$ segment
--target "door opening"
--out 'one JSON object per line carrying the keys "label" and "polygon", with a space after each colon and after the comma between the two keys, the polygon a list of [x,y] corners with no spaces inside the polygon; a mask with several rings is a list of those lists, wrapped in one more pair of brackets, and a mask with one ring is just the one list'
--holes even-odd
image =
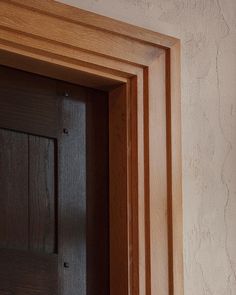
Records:
{"label": "door opening", "polygon": [[106,92],[76,85],[14,69],[0,66],[0,83],[1,87],[0,104],[0,293],[10,295],[71,295],[75,294],[86,295],[109,294],[109,262],[110,258],[109,235],[109,113],[108,96]]}

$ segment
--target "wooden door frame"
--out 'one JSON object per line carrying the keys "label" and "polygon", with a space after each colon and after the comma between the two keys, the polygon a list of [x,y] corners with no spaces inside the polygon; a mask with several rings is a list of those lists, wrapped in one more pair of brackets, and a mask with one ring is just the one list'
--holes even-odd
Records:
{"label": "wooden door frame", "polygon": [[[110,172],[111,176],[110,183],[111,259],[110,281],[111,285],[111,295],[183,295],[183,270],[181,164],[180,73],[180,40],[76,8],[48,0],[0,0],[0,64],[67,81],[109,91],[110,103]],[[121,162],[118,156],[121,150],[125,156]],[[127,238],[123,241],[119,241],[120,234]],[[116,283],[119,275],[120,284]]]}

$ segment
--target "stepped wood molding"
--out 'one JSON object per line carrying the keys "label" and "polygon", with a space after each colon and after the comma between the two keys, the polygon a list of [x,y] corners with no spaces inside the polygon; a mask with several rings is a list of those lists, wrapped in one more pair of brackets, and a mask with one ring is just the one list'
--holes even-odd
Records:
{"label": "stepped wood molding", "polygon": [[182,222],[181,161],[180,77],[180,43],[177,39],[59,3],[47,0],[0,0],[0,64],[83,85],[109,91],[110,141],[110,274],[110,295],[183,295]]}

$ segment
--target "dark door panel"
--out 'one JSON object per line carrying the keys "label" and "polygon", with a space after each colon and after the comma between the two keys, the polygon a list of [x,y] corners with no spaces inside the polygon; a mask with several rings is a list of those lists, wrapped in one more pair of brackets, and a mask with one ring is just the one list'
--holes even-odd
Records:
{"label": "dark door panel", "polygon": [[27,250],[29,242],[28,237],[28,221],[29,217],[28,206],[28,135],[11,131],[0,129],[0,195],[0,247],[3,248],[23,250]]}
{"label": "dark door panel", "polygon": [[0,101],[0,126],[3,128],[9,128],[11,129],[48,137],[56,137],[58,131],[59,109],[59,102],[56,91],[58,82],[55,80],[46,78],[21,71],[14,70],[6,67],[1,67],[0,74],[0,84],[1,88]]}
{"label": "dark door panel", "polygon": [[47,253],[54,253],[56,248],[56,223],[55,214],[57,198],[55,195],[55,166],[54,140],[25,134],[7,130],[0,129],[0,144],[1,148],[0,153],[0,186],[1,190],[0,207],[0,248],[39,251]]}
{"label": "dark door panel", "polygon": [[56,194],[56,190],[55,185],[57,176],[55,175],[56,163],[56,148],[54,140],[32,135],[28,137],[29,145],[29,221],[29,234],[30,238],[29,243],[29,249],[33,251],[40,251],[46,253],[55,253],[57,248],[57,241],[56,237],[57,225],[56,214],[58,197]]}
{"label": "dark door panel", "polygon": [[0,272],[0,279],[1,285],[0,290],[11,293],[15,295],[25,294],[26,295],[46,295],[53,295],[57,294],[57,255],[53,254],[49,255],[38,253],[33,253],[26,251],[0,249],[0,259],[1,263]]}
{"label": "dark door panel", "polygon": [[0,66],[0,150],[0,295],[109,295],[109,207],[108,118],[108,100],[107,93]]}

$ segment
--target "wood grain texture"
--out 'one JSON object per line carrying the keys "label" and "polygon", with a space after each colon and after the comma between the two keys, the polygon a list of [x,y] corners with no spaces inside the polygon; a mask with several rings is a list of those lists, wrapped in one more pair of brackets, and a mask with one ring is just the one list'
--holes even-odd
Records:
{"label": "wood grain texture", "polygon": [[[28,249],[28,172],[28,140],[27,135],[7,130],[0,129],[0,176],[0,186],[1,190],[0,195],[0,248],[19,249],[25,250]],[[0,261],[1,268],[3,268]]]}
{"label": "wood grain texture", "polygon": [[95,295],[100,294],[109,295],[109,269],[110,261],[109,252],[110,254],[109,245],[109,140],[108,97],[107,93],[94,90],[89,90],[87,94],[86,105],[86,175],[87,179],[86,181],[87,191],[86,195],[87,215],[87,295]]}
{"label": "wood grain texture", "polygon": [[28,133],[32,133],[50,137],[57,137],[58,119],[58,107],[55,95],[56,91],[55,82],[54,80],[49,80],[37,75],[33,76],[26,72],[16,71],[6,67],[0,66],[0,84],[1,88],[0,111],[0,127],[10,128]]}
{"label": "wood grain texture", "polygon": [[168,122],[168,142],[169,148],[168,152],[169,164],[169,185],[171,192],[171,206],[169,212],[171,219],[170,219],[172,230],[172,249],[170,250],[173,261],[173,294],[184,294],[183,267],[183,219],[182,196],[182,165],[181,135],[181,91],[180,68],[180,43],[176,42],[174,46],[169,50],[167,61],[168,69],[167,76],[169,83],[167,88],[168,92],[168,110],[167,115],[169,119]]}
{"label": "wood grain texture", "polygon": [[[148,111],[149,136],[149,179],[150,183],[149,190],[149,201],[150,223],[151,232],[150,233],[150,256],[151,278],[151,294],[156,292],[159,294],[172,294],[170,291],[171,285],[170,287],[169,266],[169,258],[172,259],[168,252],[169,244],[169,238],[168,233],[169,229],[168,218],[168,208],[167,179],[167,156],[166,111],[166,89],[165,76],[166,66],[165,55],[163,54],[157,61],[150,66],[148,74],[154,78],[149,85],[149,107]],[[155,83],[159,80],[159,86],[157,91]]]}
{"label": "wood grain texture", "polygon": [[0,272],[0,292],[5,290],[8,293],[16,295],[53,295],[57,294],[57,255],[50,255],[31,253],[25,251],[13,250],[0,249],[0,259],[1,263]]}
{"label": "wood grain texture", "polygon": [[147,230],[146,226],[148,215],[147,217],[146,211],[147,201],[148,195],[146,191],[148,187],[146,183],[148,175],[145,168],[148,163],[145,163],[145,152],[148,147],[148,142],[145,141],[145,102],[145,87],[144,89],[145,81],[144,71],[142,71],[142,74],[137,75],[136,88],[136,96],[134,93],[132,99],[135,100],[136,108],[136,115],[133,107],[134,116],[136,116],[137,134],[132,141],[133,148],[137,155],[136,163],[133,164],[134,173],[134,178],[131,184],[136,183],[137,187],[137,195],[136,204],[138,212],[138,252],[139,250],[138,256],[139,268],[138,266],[139,284],[139,290],[140,294],[144,293],[148,290],[149,286],[148,275],[148,263],[147,258],[149,254],[148,249],[146,245],[146,239]]}
{"label": "wood grain texture", "polygon": [[[75,50],[69,47],[65,50],[65,46],[61,44],[52,44],[47,42],[47,41],[34,39],[32,36],[24,35],[20,36],[19,33],[12,31],[7,31],[0,27],[0,34],[3,40],[1,44],[0,57],[1,63],[10,66],[22,68],[31,72],[45,75],[51,77],[58,78],[59,73],[63,76],[59,79],[85,86],[85,81],[86,75],[90,75],[90,88],[95,83],[95,88],[99,88],[102,86],[117,85],[117,83],[126,82],[124,78],[127,78],[137,74],[137,66],[125,62],[121,60],[117,60],[111,59],[105,56],[99,56],[91,52],[79,50]],[[75,74],[68,77],[63,72],[61,73],[57,68],[60,64],[65,72],[72,71],[73,73],[73,70],[78,72],[79,78]],[[50,66],[40,66],[40,61],[45,63],[47,62],[55,67],[54,71]],[[18,44],[18,47],[12,47],[9,39]],[[85,78],[80,74],[80,71],[84,73]],[[33,67],[34,62],[36,63],[37,67]],[[30,52],[29,52],[27,47],[31,48]],[[60,59],[62,55],[64,59]]]}
{"label": "wood grain texture", "polygon": [[43,12],[45,11],[45,6],[47,7],[47,11],[51,14],[57,17],[62,17],[70,21],[72,20],[79,23],[99,29],[121,35],[124,35],[132,39],[138,40],[159,46],[167,47],[167,48],[171,47],[176,43],[177,39],[172,37],[129,24],[123,22],[99,15],[95,13],[72,7],[64,4],[58,3],[54,4],[51,0],[41,1],[28,0],[27,3],[23,0],[10,0],[12,2],[36,9]]}
{"label": "wood grain texture", "polygon": [[[106,93],[64,83],[60,88],[68,91],[69,97],[62,99],[62,107],[61,111],[62,117],[61,126],[61,130],[67,128],[68,134],[63,133],[59,139],[59,231],[61,234],[59,237],[59,254],[60,258],[59,263],[63,277],[60,283],[61,292],[73,294],[77,294],[79,289],[80,294],[92,295],[100,292],[103,294],[109,294],[109,235],[108,190],[109,190],[108,177],[108,102]],[[69,264],[69,268],[63,268],[62,266],[65,261]]]}
{"label": "wood grain texture", "polygon": [[40,251],[46,253],[54,253],[56,249],[56,217],[57,204],[56,206],[57,199],[55,195],[55,157],[56,159],[55,150],[55,145],[54,140],[35,136],[29,136],[29,249],[33,251]]}
{"label": "wood grain texture", "polygon": [[[68,22],[61,18],[54,17],[49,14],[43,14],[39,13],[35,10],[31,10],[27,9],[23,6],[17,6],[8,1],[0,1],[0,10],[1,26],[6,27],[14,31],[22,32],[26,32],[32,36],[37,36],[38,39],[47,39],[51,38],[54,42],[68,45],[72,47],[88,51],[92,51],[98,54],[110,56],[111,58],[120,59],[124,59],[128,62],[146,66],[152,60],[153,56],[158,56],[160,50],[155,46],[132,40],[107,32],[99,31],[87,26],[84,26],[78,23],[72,22],[69,23],[69,31],[68,28]],[[123,51],[124,46],[126,49],[126,53],[124,56]],[[53,37],[51,34],[52,30],[54,32]]]}
{"label": "wood grain texture", "polygon": [[[26,49],[18,48],[13,48],[6,42],[3,46],[3,43],[0,50],[0,60],[1,64],[12,67],[53,78],[102,90],[109,90],[120,84],[128,82],[127,81],[126,77],[131,75],[136,70],[136,66],[128,67],[120,61],[108,61],[103,57],[97,57],[93,54],[89,54],[83,51],[76,52],[70,48],[71,53],[70,57],[66,57],[61,60],[58,54],[65,54],[65,48],[59,44],[57,47],[49,45],[48,49],[51,53],[47,55],[44,54],[45,48],[43,47],[44,50],[35,50],[29,54]],[[41,48],[39,42],[27,36],[23,36],[19,38],[18,34],[10,32],[15,40],[23,45],[34,45]],[[88,58],[95,62],[95,65],[88,68]],[[103,66],[104,71],[99,70],[97,66]],[[5,32],[0,29],[0,34],[4,35]],[[125,67],[129,72],[123,72]],[[52,53],[57,55],[52,58]],[[81,57],[81,61],[75,60]],[[115,69],[110,70],[111,67]],[[74,59],[71,58],[72,55]]]}
{"label": "wood grain texture", "polygon": [[[136,76],[131,79],[127,85],[127,109],[128,107],[127,116],[128,121],[127,128],[127,132],[128,156],[127,160],[128,168],[128,177],[129,181],[128,188],[128,199],[129,229],[128,227],[129,235],[130,261],[133,261],[130,264],[130,288],[134,294],[140,294],[145,291],[146,279],[145,267],[141,269],[140,264],[145,265],[145,251],[140,243],[141,235],[145,245],[145,240],[142,235],[144,226],[142,223],[139,209],[139,205],[143,200],[143,196],[138,194],[140,185],[138,178],[140,174],[138,169],[142,170],[142,166],[138,160],[138,154],[139,152],[136,145],[139,136],[138,131],[138,97],[142,97],[143,91],[143,87],[142,83],[137,83],[138,81]],[[141,70],[137,75],[142,78],[143,71]]]}
{"label": "wood grain texture", "polygon": [[110,92],[109,99],[109,159],[110,175],[109,173],[110,193],[109,208],[110,216],[110,291],[112,295],[117,295],[121,294],[128,295],[130,286],[129,268],[130,264],[129,260],[128,223],[128,209],[127,211],[128,194],[127,177],[128,179],[127,160],[127,117],[126,94],[126,86],[122,86]]}
{"label": "wood grain texture", "polygon": [[[70,93],[70,98],[62,100],[62,113],[61,130],[68,129],[68,134],[62,132],[61,138],[59,138],[58,146],[59,152],[59,211],[58,215],[59,221],[59,225],[58,229],[60,233],[58,246],[59,254],[59,267],[61,272],[60,287],[60,294],[68,294],[73,295],[77,294],[86,295],[86,283],[87,279],[86,270],[86,126],[85,122],[86,116],[86,104],[84,98],[87,92],[79,91],[80,100],[77,101],[74,92]],[[69,264],[69,268],[63,268],[64,261]]]}
{"label": "wood grain texture", "polygon": [[[54,111],[57,115],[57,134],[59,134],[59,156],[57,156],[57,140],[35,135],[23,133],[25,129],[10,121],[7,126],[19,130],[18,132],[0,129],[1,152],[0,163],[2,173],[1,182],[5,191],[12,186],[12,178],[16,177],[16,185],[13,184],[14,192],[7,213],[1,215],[1,225],[0,246],[9,249],[13,248],[27,250],[23,253],[17,252],[19,256],[44,253],[46,262],[47,254],[58,253],[58,266],[60,277],[59,294],[76,293],[79,287],[81,294],[92,295],[98,292],[109,295],[109,181],[108,100],[107,93],[57,81],[52,83],[55,87],[51,87],[51,82],[36,76],[12,69],[0,67],[3,73],[5,69],[9,78],[8,84],[15,81],[17,76],[20,82],[25,76],[27,81],[38,81],[38,88],[49,85],[49,92],[53,91],[52,99],[56,99],[61,108]],[[14,282],[18,287],[13,290],[18,294],[41,294],[37,287],[25,287],[22,281],[16,280],[16,275],[14,270]],[[16,82],[15,86],[35,96],[34,87],[31,83],[28,88],[23,84]],[[12,290],[9,282],[13,279],[12,275],[4,286],[4,292]],[[4,212],[7,196],[3,195],[0,200]],[[8,107],[8,113],[15,112],[15,105],[11,102]],[[37,275],[35,285],[42,279]],[[19,175],[24,178],[24,182],[20,183]],[[26,107],[25,114],[29,115],[30,110]],[[57,184],[59,184],[59,199],[57,195]],[[14,263],[20,268],[21,261]],[[43,131],[35,128],[34,133]],[[14,92],[10,92],[9,97],[14,96]],[[25,264],[25,274],[29,266]],[[2,281],[6,277],[2,273]],[[59,204],[59,214],[56,213]],[[8,241],[13,237],[13,243]],[[33,277],[29,276],[29,280],[28,284]],[[58,174],[57,167],[61,168]],[[4,173],[6,168],[9,173]],[[59,237],[59,245],[56,244]],[[66,262],[68,267],[63,266]],[[16,170],[17,174],[11,172]],[[22,207],[18,207],[19,202]],[[22,280],[26,280],[25,275]],[[22,199],[22,190],[24,194]],[[64,93],[68,93],[68,97]],[[16,166],[15,162],[19,162]]]}
{"label": "wood grain texture", "polygon": [[[110,249],[121,249],[121,258],[127,252],[126,260],[118,270],[125,268],[119,287],[126,291],[126,286],[131,295],[154,295],[162,290],[164,295],[183,295],[182,234],[181,165],[180,102],[180,64],[179,43],[177,39],[146,30],[51,1],[23,0],[4,1],[0,3],[1,8],[0,31],[0,63],[26,69],[33,72],[38,70],[43,75],[76,81],[81,80],[85,85],[110,90],[114,98],[119,98],[121,102],[117,103],[119,109],[126,94],[126,108],[131,108],[126,120],[127,143],[126,148],[126,177],[117,178],[110,188],[118,195],[124,196],[124,187],[126,187],[127,200],[124,218],[120,223],[111,225],[124,230],[120,233],[124,238],[123,245],[113,243]],[[155,282],[156,274],[162,270],[164,274],[157,280],[164,283],[161,287]],[[161,155],[155,155],[157,143],[159,141]],[[115,146],[118,151],[123,151],[123,139],[116,142],[121,144],[120,149]],[[120,92],[121,83],[126,84],[126,92]],[[114,279],[110,289],[116,291],[117,284]],[[152,157],[157,164],[161,172],[150,162]],[[117,221],[115,209],[110,220]],[[162,126],[152,126],[152,122],[162,124]],[[163,67],[164,57],[166,65],[165,70],[160,71]],[[124,206],[124,199],[116,201]],[[164,198],[167,193],[168,199],[167,206]],[[160,220],[164,222],[163,227],[159,227]],[[160,254],[156,248],[157,243],[160,247]],[[165,151],[164,144],[165,136],[167,145]],[[155,179],[158,179],[159,187],[156,186]],[[164,216],[166,207],[168,218]],[[162,209],[155,207],[160,203]],[[163,235],[163,241],[157,241]],[[84,72],[86,79],[81,78]],[[149,119],[149,111],[153,113]],[[167,121],[164,127],[164,117]],[[123,161],[115,162],[120,165]],[[148,107],[150,102],[153,108]],[[14,61],[10,58],[14,55]]]}

